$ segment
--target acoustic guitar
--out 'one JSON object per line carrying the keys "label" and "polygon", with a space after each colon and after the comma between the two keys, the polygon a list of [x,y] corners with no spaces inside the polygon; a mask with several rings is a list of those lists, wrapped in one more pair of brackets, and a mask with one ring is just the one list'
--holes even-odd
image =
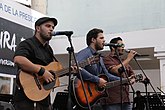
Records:
{"label": "acoustic guitar", "polygon": [[[108,96],[106,89],[109,88],[117,86],[121,85],[120,84],[120,80],[115,80],[117,81],[107,82],[105,87],[100,87],[95,83],[88,81],[84,81],[84,88],[86,92],[87,98],[90,105],[91,106],[92,106],[100,99]],[[76,77],[73,81],[72,85],[73,89],[73,95],[77,104],[81,107],[84,108],[88,108],[88,104],[86,100],[82,86],[81,81]],[[135,77],[135,81],[138,82],[136,81],[141,81],[143,78],[144,77],[140,74],[137,74]],[[100,75],[99,76],[99,77],[105,79],[107,81],[108,81],[108,77],[106,75],[102,74]],[[122,84],[126,84],[127,83],[128,85],[128,81],[125,77],[123,80],[122,78]]]}
{"label": "acoustic guitar", "polygon": [[[61,64],[58,62],[52,62],[46,66],[37,65],[44,68],[49,71],[54,75],[55,81],[54,81],[50,83],[46,83],[42,76],[37,76],[37,74],[33,73],[28,73],[24,71],[20,71],[19,75],[18,75],[21,86],[22,87],[25,94],[28,98],[34,101],[38,101],[42,100],[48,96],[52,89],[59,86],[60,85],[59,78],[60,77],[66,75],[69,71],[69,67],[67,68],[63,68]],[[83,67],[82,68],[88,65],[90,65],[98,62],[99,60],[99,55],[98,55],[87,58],[86,60],[79,63],[78,62],[79,67]]]}

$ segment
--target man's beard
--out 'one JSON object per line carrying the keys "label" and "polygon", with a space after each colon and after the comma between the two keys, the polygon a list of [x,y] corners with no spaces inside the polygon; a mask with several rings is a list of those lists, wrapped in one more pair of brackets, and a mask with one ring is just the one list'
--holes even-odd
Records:
{"label": "man's beard", "polygon": [[120,56],[124,54],[123,53],[119,53]]}
{"label": "man's beard", "polygon": [[122,52],[119,51],[119,54],[120,56],[124,54],[122,50]]}
{"label": "man's beard", "polygon": [[102,50],[103,48],[104,47],[99,46],[97,42],[95,45],[96,50]]}
{"label": "man's beard", "polygon": [[40,35],[42,38],[43,39],[46,41],[49,41],[52,37],[53,36],[47,37],[49,36],[42,34],[44,33],[40,33]]}

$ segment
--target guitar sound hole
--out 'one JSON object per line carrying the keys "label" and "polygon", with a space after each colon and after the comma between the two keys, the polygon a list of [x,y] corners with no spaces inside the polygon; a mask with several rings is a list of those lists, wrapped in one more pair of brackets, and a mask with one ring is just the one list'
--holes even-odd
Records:
{"label": "guitar sound hole", "polygon": [[52,89],[55,85],[55,81],[48,83],[46,81],[43,83],[43,87],[45,90],[49,90]]}
{"label": "guitar sound hole", "polygon": [[103,87],[98,87],[97,85],[97,90],[100,92],[102,92],[106,89]]}

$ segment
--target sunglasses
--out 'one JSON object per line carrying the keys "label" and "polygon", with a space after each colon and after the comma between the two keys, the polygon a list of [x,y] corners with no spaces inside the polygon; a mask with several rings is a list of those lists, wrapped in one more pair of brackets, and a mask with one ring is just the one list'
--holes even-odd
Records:
{"label": "sunglasses", "polygon": [[121,47],[125,47],[125,45],[123,44],[118,44],[120,48]]}

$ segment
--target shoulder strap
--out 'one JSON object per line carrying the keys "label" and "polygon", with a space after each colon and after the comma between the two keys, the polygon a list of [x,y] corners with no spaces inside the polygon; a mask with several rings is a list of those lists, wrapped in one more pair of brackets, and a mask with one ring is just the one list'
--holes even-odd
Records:
{"label": "shoulder strap", "polygon": [[53,53],[53,51],[51,47],[50,46],[49,44],[48,46],[48,50],[51,55],[56,62],[58,62],[58,61],[55,57]]}

